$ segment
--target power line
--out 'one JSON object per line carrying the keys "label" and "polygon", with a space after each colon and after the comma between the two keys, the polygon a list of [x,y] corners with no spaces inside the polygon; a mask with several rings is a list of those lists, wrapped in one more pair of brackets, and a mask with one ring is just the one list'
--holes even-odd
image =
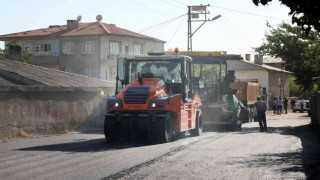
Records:
{"label": "power line", "polygon": [[240,47],[243,47],[243,43],[240,43],[239,39],[238,41],[237,38],[234,38],[234,35],[228,31],[228,29],[223,26],[221,27],[218,23],[217,26],[220,26],[220,29],[224,29],[226,30],[221,30],[222,33],[226,35],[236,44]]}
{"label": "power line", "polygon": [[239,41],[244,42],[246,42],[248,45],[251,41],[251,40],[250,36],[249,38],[245,38],[243,35],[238,32],[239,31],[233,30],[235,29],[224,21],[223,20],[219,22],[221,23],[221,24],[227,28],[225,29],[228,29],[230,33],[234,35],[238,40],[239,38]]}
{"label": "power line", "polygon": [[149,7],[135,1],[136,0],[131,0],[132,2],[136,4],[149,10],[153,12],[156,12],[163,15],[171,17],[171,15],[169,15],[165,13],[164,13],[161,11],[159,11],[155,9],[153,9]]}
{"label": "power line", "polygon": [[[244,14],[256,16],[261,17],[267,18],[280,20],[285,21],[287,20],[285,19],[284,19],[276,17],[268,16],[257,14],[252,13],[238,10],[231,9],[218,6],[211,6],[214,7],[226,10],[235,12],[239,13],[243,13]],[[177,2],[186,6],[188,5],[184,3],[179,0],[174,0]],[[194,3],[197,3],[193,0],[190,0]],[[203,3],[199,0],[198,0],[198,3]]]}
{"label": "power line", "polygon": [[155,25],[150,26],[137,31],[138,32],[140,33],[151,30],[155,28],[157,28],[162,25],[171,23],[172,22],[186,15],[187,14],[183,14],[179,16],[169,20],[159,23]]}
{"label": "power line", "polygon": [[[245,30],[240,26],[238,25],[228,18],[226,17],[228,16],[224,16],[221,18],[223,22],[224,18],[226,20],[225,22],[229,24],[231,27],[231,28],[235,29],[232,27],[236,27],[237,31],[238,29],[240,34],[241,33],[245,35],[246,36],[251,38],[252,36],[257,39],[259,39],[259,37],[258,37],[254,34],[252,34]],[[221,14],[221,12],[220,12],[213,7],[212,6],[212,10],[218,12],[216,13]]]}
{"label": "power line", "polygon": [[200,2],[196,2],[192,0],[188,0],[188,1],[192,1],[192,3],[194,3],[198,4]]}
{"label": "power line", "polygon": [[[182,9],[183,8],[184,10],[186,6],[184,5],[178,4],[174,4],[166,0],[161,0],[161,1],[174,7],[178,7]],[[171,2],[176,2],[174,1],[173,1]]]}
{"label": "power line", "polygon": [[246,34],[244,35],[250,37],[255,36],[253,37],[258,38],[254,35],[256,34],[251,34],[244,30],[238,25],[234,23],[229,19],[225,16],[224,15],[224,19],[228,20],[224,22],[229,23],[230,26],[234,26],[238,29],[237,30],[241,31],[241,33]]}
{"label": "power line", "polygon": [[[239,34],[237,35],[244,36],[242,35],[249,37],[251,37],[247,39],[250,39],[252,36],[256,36],[254,34],[251,34],[244,30],[238,25],[232,21],[228,18],[226,17],[228,16],[224,16],[221,18],[221,22],[222,21],[227,25],[230,27],[227,29],[236,29],[236,31],[235,32]],[[214,7],[210,8],[214,11],[215,11],[220,14],[222,13],[214,8]],[[254,37],[256,38],[258,37]]]}
{"label": "power line", "polygon": [[231,37],[232,35],[232,39],[234,40],[237,39],[239,41],[243,42],[243,39],[240,40],[238,39],[242,37],[237,35],[233,32],[229,30],[231,29],[225,25],[222,21],[219,21],[217,25],[223,28],[225,32],[227,32]]}
{"label": "power line", "polygon": [[185,2],[182,2],[178,0],[173,0],[176,2],[181,4],[186,5]]}
{"label": "power line", "polygon": [[240,13],[251,15],[261,17],[275,19],[285,21],[287,20],[275,17],[261,15],[247,12],[243,11],[235,10],[222,7],[216,6],[211,6],[214,7],[226,10],[235,12]]}
{"label": "power line", "polygon": [[[245,40],[246,41],[251,40],[253,35],[254,36],[256,35],[252,34],[251,34],[244,30],[239,26],[235,23],[233,23],[229,18],[228,20],[227,16],[222,16],[221,21],[221,23],[224,23],[227,27],[228,25],[228,30],[230,30],[235,34],[241,38],[243,37]],[[220,13],[219,11],[215,10],[216,9],[212,7],[212,10],[217,12]],[[236,29],[236,31],[233,31],[233,29]],[[257,37],[254,38],[258,39]]]}
{"label": "power line", "polygon": [[170,39],[167,43],[168,45],[170,43],[177,32],[180,28],[182,24],[182,22],[186,19],[184,18],[186,17],[182,18],[180,23],[178,27]]}
{"label": "power line", "polygon": [[[156,31],[161,29],[170,24],[175,21],[171,21],[169,22],[168,22],[161,27],[157,27],[159,28],[152,30],[151,32],[147,32],[144,34],[150,34]],[[176,18],[175,20],[177,20]]]}

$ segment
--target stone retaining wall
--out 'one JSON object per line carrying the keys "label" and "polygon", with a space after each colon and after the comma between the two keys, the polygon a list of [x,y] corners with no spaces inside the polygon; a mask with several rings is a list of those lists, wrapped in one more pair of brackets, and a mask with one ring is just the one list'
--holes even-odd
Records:
{"label": "stone retaining wall", "polygon": [[96,88],[50,87],[33,87],[13,86],[11,87],[0,87],[0,138],[10,138],[18,136],[26,136],[33,133],[61,133],[80,128],[84,130],[90,127],[102,128],[103,124],[105,101],[102,97],[99,90]]}

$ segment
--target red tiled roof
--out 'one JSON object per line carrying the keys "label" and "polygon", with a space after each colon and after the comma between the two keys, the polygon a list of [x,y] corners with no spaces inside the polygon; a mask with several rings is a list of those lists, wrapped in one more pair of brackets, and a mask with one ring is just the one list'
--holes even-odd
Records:
{"label": "red tiled roof", "polygon": [[70,30],[66,31],[66,32],[61,34],[61,36],[74,36],[91,35],[96,35],[100,34],[100,35],[104,34],[108,34],[104,28],[103,28],[99,22],[95,22],[91,23],[79,23],[77,28]]}
{"label": "red tiled roof", "polygon": [[150,37],[134,32],[133,32],[129,30],[120,28],[113,24],[105,24],[103,23],[104,26],[109,30],[111,34],[124,35],[139,37],[144,38],[150,38]]}
{"label": "red tiled roof", "polygon": [[77,25],[79,26],[74,29],[69,30],[66,25],[60,26],[54,26],[47,28],[28,31],[15,33],[4,35],[0,35],[0,40],[4,40],[12,38],[34,37],[45,36],[73,36],[94,35],[108,35],[106,34],[115,35],[129,36],[143,38],[152,39],[156,41],[160,41],[164,42],[164,41],[151,37],[140,34],[129,30],[117,27],[113,24],[107,24],[100,22],[91,22],[89,23],[80,23]]}
{"label": "red tiled roof", "polygon": [[63,31],[67,29],[66,26],[57,26],[55,27],[47,28],[43,29],[39,29],[35,30],[21,32],[8,34],[6,35],[0,35],[0,39],[17,38],[27,37],[42,36],[47,36],[54,35],[56,33]]}

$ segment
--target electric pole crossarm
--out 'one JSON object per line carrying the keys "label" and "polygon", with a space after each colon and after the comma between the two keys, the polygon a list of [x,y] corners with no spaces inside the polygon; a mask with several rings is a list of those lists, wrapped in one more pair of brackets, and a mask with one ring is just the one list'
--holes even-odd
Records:
{"label": "electric pole crossarm", "polygon": [[191,35],[191,38],[203,25],[204,24],[208,21],[204,21]]}
{"label": "electric pole crossarm", "polygon": [[[209,20],[208,18],[207,20],[207,14],[209,14],[211,13],[207,11],[207,6],[210,6],[208,5],[201,5],[197,6],[188,6],[188,43],[188,51],[192,51],[192,38],[195,33],[208,21],[212,21],[217,19],[221,17],[221,15],[216,16],[213,18]],[[199,21],[204,22],[193,32],[192,33],[191,23],[194,22],[201,22]],[[193,20],[191,19],[196,19],[200,17],[200,15],[204,15],[204,19],[202,20]]]}

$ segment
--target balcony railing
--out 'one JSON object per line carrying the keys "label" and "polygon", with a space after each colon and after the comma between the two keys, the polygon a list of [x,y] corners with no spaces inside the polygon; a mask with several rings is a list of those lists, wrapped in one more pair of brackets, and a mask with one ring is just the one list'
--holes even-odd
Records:
{"label": "balcony railing", "polygon": [[131,56],[135,55],[132,53],[124,53],[114,54],[104,53],[106,54],[101,54],[101,59],[111,60],[115,60],[119,58]]}
{"label": "balcony railing", "polygon": [[58,56],[61,54],[58,52],[29,52],[35,56]]}

